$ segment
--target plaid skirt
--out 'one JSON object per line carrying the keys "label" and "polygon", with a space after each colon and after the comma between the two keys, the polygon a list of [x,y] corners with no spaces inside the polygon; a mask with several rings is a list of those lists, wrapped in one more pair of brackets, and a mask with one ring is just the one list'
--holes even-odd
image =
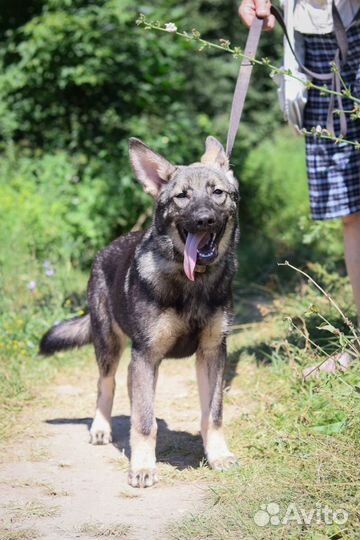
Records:
{"label": "plaid skirt", "polygon": [[[335,144],[331,141],[307,135],[306,140],[306,157],[311,211],[313,219],[322,220],[346,216],[360,211],[360,150],[356,150],[354,146],[346,143]],[[322,35],[304,35],[305,45],[305,65],[312,70],[319,73],[326,73],[331,71],[330,64],[334,59],[337,46],[334,33]],[[360,17],[358,13],[355,24],[347,31],[348,41],[348,56],[346,65],[342,68],[342,77],[354,96],[360,98]],[[328,95],[320,95],[319,91],[310,88],[308,95],[308,100],[304,113],[304,128],[309,129],[317,126],[326,127],[329,99]],[[346,115],[347,121],[347,132],[346,139],[360,142],[360,120],[350,119],[350,115]],[[351,100],[343,99],[343,110],[351,110],[354,105]],[[335,133],[339,134],[339,116],[334,114]],[[314,84],[325,85],[322,81],[313,80]]]}

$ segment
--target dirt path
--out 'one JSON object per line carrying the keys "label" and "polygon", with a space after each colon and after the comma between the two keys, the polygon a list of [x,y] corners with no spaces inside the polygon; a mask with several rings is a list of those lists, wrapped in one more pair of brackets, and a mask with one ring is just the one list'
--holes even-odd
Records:
{"label": "dirt path", "polygon": [[89,539],[96,537],[128,538],[134,540],[166,540],[170,538],[167,527],[187,513],[198,511],[204,503],[206,483],[201,476],[201,468],[194,473],[185,469],[189,466],[198,467],[203,455],[201,441],[198,434],[199,410],[193,361],[165,361],[160,371],[156,407],[159,428],[158,449],[161,483],[153,489],[134,490],[127,485],[129,417],[129,406],[126,391],[126,373],[127,359],[123,360],[118,373],[113,422],[114,443],[106,446],[91,446],[88,442],[88,433],[95,404],[97,375],[95,363],[88,363],[83,371],[59,376],[56,382],[42,392],[40,404],[28,409],[21,417],[18,429],[23,435],[10,445],[1,457],[0,496],[0,540],[40,538],[48,540]]}

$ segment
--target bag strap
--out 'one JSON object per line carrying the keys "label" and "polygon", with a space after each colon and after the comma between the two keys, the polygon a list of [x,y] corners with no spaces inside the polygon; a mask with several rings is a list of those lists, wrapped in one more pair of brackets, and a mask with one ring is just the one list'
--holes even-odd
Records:
{"label": "bag strap", "polygon": [[287,41],[291,51],[297,62],[301,70],[309,76],[318,80],[326,81],[332,79],[332,72],[326,73],[316,73],[305,66],[300,59],[293,46],[287,31],[286,25],[282,15],[276,7],[272,5],[270,10],[272,15],[273,15],[279,24],[282,30]]}
{"label": "bag strap", "polygon": [[[291,51],[295,58],[301,70],[312,78],[322,81],[331,81],[330,89],[339,93],[341,92],[341,81],[339,76],[342,66],[344,66],[347,60],[348,46],[346,31],[334,1],[332,0],[332,13],[334,28],[334,32],[338,48],[335,55],[334,62],[338,73],[333,72],[325,73],[315,73],[304,65],[298,56],[292,44],[288,34],[284,20],[280,12],[275,6],[271,6],[271,12],[277,20],[283,31]],[[339,111],[340,127],[340,135],[345,136],[347,132],[347,127],[346,116],[343,110],[342,97],[338,95],[330,94],[329,104],[327,116],[326,129],[335,137],[334,119],[335,99],[336,96]]]}

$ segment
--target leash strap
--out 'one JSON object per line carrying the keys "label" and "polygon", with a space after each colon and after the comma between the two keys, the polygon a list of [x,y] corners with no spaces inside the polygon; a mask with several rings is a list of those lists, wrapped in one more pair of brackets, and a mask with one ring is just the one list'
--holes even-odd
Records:
{"label": "leash strap", "polygon": [[226,146],[226,155],[230,158],[234,144],[244,106],[253,67],[251,60],[255,57],[260,37],[264,22],[263,19],[255,18],[250,28],[244,51],[244,57],[241,63],[233,97]]}
{"label": "leash strap", "polygon": [[[255,17],[249,31],[245,47],[244,54],[237,79],[232,102],[226,147],[226,155],[230,158],[239,126],[249,85],[254,62],[250,61],[255,58],[264,22],[263,20]],[[306,67],[300,59],[291,43],[282,14],[276,7],[272,5],[271,11],[281,28],[289,45],[290,49],[302,71],[312,78],[321,81],[330,81],[332,90],[339,92],[341,91],[341,82],[337,73],[316,73]],[[345,29],[338,11],[333,0],[332,5],[332,11],[335,37],[339,48],[336,54],[334,61],[339,72],[342,66],[346,63],[348,48],[347,38]],[[327,119],[327,129],[334,136],[334,121],[333,116],[335,101],[335,96],[331,94]],[[341,96],[337,96],[337,102],[340,113],[340,135],[345,136],[347,131],[346,118],[342,105],[342,100]]]}

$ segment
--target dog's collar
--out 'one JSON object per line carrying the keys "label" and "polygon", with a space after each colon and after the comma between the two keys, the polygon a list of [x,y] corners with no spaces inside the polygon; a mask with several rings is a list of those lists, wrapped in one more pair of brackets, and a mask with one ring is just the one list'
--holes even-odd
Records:
{"label": "dog's collar", "polygon": [[207,267],[202,265],[196,265],[195,268],[195,272],[202,273],[204,273],[206,271]]}

